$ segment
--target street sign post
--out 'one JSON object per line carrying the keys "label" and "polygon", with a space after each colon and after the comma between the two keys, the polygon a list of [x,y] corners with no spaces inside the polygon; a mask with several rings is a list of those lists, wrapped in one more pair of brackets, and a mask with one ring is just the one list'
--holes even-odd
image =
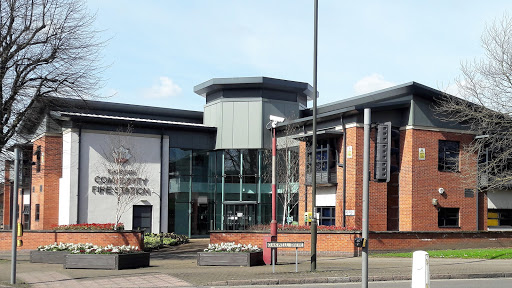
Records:
{"label": "street sign post", "polygon": [[267,242],[267,248],[272,248],[272,261],[273,273],[275,273],[275,269],[274,254],[276,249],[279,248],[295,248],[296,254],[296,263],[295,268],[296,266],[296,271],[294,272],[298,272],[298,248],[304,248],[304,242]]}

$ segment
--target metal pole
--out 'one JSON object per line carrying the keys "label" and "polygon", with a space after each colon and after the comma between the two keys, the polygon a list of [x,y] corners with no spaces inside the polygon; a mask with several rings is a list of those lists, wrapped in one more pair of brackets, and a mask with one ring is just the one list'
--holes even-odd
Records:
{"label": "metal pole", "polygon": [[369,179],[370,173],[369,169],[370,153],[370,140],[371,108],[364,108],[364,143],[363,166],[363,207],[362,230],[362,237],[366,240],[366,244],[362,249],[362,288],[368,288],[368,249],[369,243],[368,234],[369,204]]}
{"label": "metal pole", "polygon": [[13,199],[11,224],[12,224],[12,240],[11,275],[11,284],[16,284],[16,272],[17,250],[17,218],[18,210],[17,208],[18,204],[19,170],[20,154],[19,147],[15,147],[14,151],[15,155],[14,170],[14,183],[12,199]]}
{"label": "metal pole", "polygon": [[311,233],[311,270],[313,273],[316,269],[317,239],[316,194],[316,157],[317,135],[317,57],[318,23],[318,0],[314,0],[314,50],[313,73],[313,127],[312,150],[312,155],[311,159],[312,163],[312,212]]}
{"label": "metal pole", "polygon": [[274,274],[275,272],[275,262],[274,258],[275,252],[275,248],[271,248],[271,252],[272,260],[271,258],[272,266],[272,270]]}
{"label": "metal pole", "polygon": [[277,241],[277,215],[276,211],[277,207],[276,200],[277,195],[276,190],[276,145],[275,128],[272,128],[272,209],[271,232],[271,241],[274,241],[273,242]]}
{"label": "metal pole", "polygon": [[295,272],[298,272],[298,249],[296,246],[296,268],[295,266],[296,270]]}

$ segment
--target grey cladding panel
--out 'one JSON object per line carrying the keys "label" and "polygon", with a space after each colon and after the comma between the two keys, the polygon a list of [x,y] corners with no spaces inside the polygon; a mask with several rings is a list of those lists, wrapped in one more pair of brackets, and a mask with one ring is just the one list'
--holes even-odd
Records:
{"label": "grey cladding panel", "polygon": [[434,112],[435,105],[433,102],[427,101],[423,98],[419,97],[414,97],[413,105],[412,110],[414,115],[412,120],[415,122],[408,124],[412,125],[434,127],[449,129],[468,129],[465,127],[459,123],[447,122],[442,120],[442,115],[438,114]]}
{"label": "grey cladding panel", "polygon": [[249,111],[249,102],[235,102],[233,108],[234,106],[233,128],[232,132],[233,138],[233,148],[243,148],[248,147],[249,133],[249,120],[250,116]]}
{"label": "grey cladding panel", "polygon": [[222,129],[220,137],[223,137],[220,141],[220,148],[229,148],[233,147],[233,129],[234,103],[230,102],[222,102],[222,111],[223,109],[222,122],[219,124],[222,124]]}
{"label": "grey cladding panel", "polygon": [[262,133],[263,129],[262,120],[262,102],[249,102],[249,109],[248,114],[249,116],[248,121],[249,133],[248,144],[248,148],[262,148],[263,137]]}
{"label": "grey cladding panel", "polygon": [[170,136],[169,137],[169,146],[174,148],[197,149],[204,149],[213,150],[215,147],[215,133],[205,133],[197,132],[182,130],[177,130],[175,131],[167,131],[166,135]]}

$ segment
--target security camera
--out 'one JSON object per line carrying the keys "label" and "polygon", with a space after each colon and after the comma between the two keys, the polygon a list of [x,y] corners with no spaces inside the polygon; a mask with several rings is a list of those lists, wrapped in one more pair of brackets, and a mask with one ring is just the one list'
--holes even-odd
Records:
{"label": "security camera", "polygon": [[445,192],[444,188],[439,188],[438,190],[439,194],[443,194]]}
{"label": "security camera", "polygon": [[269,117],[270,119],[272,128],[274,128],[278,125],[276,124],[279,123],[284,122],[285,118],[277,116],[271,115]]}
{"label": "security camera", "polygon": [[269,117],[271,121],[278,123],[284,122],[285,118],[277,116],[271,115]]}

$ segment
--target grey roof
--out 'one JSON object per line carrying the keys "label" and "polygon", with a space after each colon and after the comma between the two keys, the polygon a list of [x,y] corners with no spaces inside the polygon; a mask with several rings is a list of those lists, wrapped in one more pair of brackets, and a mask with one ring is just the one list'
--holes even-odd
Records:
{"label": "grey roof", "polygon": [[195,86],[194,91],[195,93],[205,97],[209,94],[223,89],[246,88],[259,88],[257,87],[287,91],[293,91],[297,93],[301,96],[306,96],[308,100],[312,100],[313,91],[312,87],[308,83],[265,77],[237,77],[233,78],[214,78]]}
{"label": "grey roof", "polygon": [[53,116],[57,117],[62,119],[67,117],[72,118],[76,118],[96,120],[109,120],[109,122],[113,121],[123,121],[134,122],[144,124],[162,124],[166,126],[200,128],[210,128],[215,131],[217,127],[213,127],[201,124],[183,122],[169,121],[152,119],[148,119],[129,117],[113,116],[109,115],[93,114],[72,112],[58,111],[52,111]]}
{"label": "grey roof", "polygon": [[[433,101],[435,97],[455,97],[445,93],[416,82],[409,82],[407,83],[365,94],[318,106],[317,109],[317,119],[333,117],[342,113],[356,113],[366,108],[371,108],[375,110],[396,108],[410,105],[413,95],[427,98]],[[312,121],[312,109],[311,107],[303,111],[303,117],[287,123],[296,123]],[[286,123],[280,123],[278,126],[286,125]]]}
{"label": "grey roof", "polygon": [[44,102],[46,107],[53,111],[70,112],[91,114],[106,115],[117,117],[124,117],[168,121],[185,122],[201,124],[203,123],[203,112],[174,109],[148,106],[118,103],[98,101],[52,97],[45,97]]}

